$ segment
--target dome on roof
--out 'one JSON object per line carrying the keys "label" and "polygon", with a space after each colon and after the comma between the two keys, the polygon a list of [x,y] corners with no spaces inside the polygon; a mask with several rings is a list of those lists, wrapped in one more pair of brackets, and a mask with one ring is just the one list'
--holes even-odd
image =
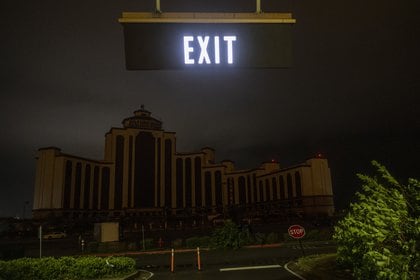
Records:
{"label": "dome on roof", "polygon": [[141,109],[134,111],[134,116],[126,118],[122,121],[124,128],[150,129],[153,130],[161,130],[162,128],[162,123],[160,120],[156,119],[151,116],[151,112],[144,109],[144,105],[141,105]]}

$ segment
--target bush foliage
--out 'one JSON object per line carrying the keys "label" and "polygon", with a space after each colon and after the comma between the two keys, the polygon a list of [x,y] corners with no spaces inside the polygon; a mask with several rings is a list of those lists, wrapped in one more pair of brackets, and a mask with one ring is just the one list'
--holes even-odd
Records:
{"label": "bush foliage", "polygon": [[211,243],[211,237],[207,236],[202,236],[204,237],[191,237],[186,239],[186,247],[190,248],[203,247],[209,247]]}
{"label": "bush foliage", "polygon": [[97,257],[65,257],[57,258],[47,257],[38,259],[30,258],[23,258],[10,261],[0,261],[0,279],[15,280],[49,280],[53,279],[58,280],[95,279],[111,277],[123,276],[135,271],[135,262],[132,258],[122,257],[101,258]]}
{"label": "bush foliage", "polygon": [[377,168],[379,176],[374,178],[364,175],[357,175],[363,182],[362,191],[357,193],[358,201],[350,205],[350,209],[347,215],[339,222],[335,228],[334,238],[337,242],[338,263],[351,268],[356,279],[414,279],[418,271],[419,255],[418,241],[420,236],[420,181],[410,178],[407,185],[403,185],[396,181],[385,168],[373,160],[372,164]]}
{"label": "bush foliage", "polygon": [[249,243],[250,239],[250,232],[246,229],[241,229],[234,223],[230,220],[227,220],[223,227],[216,229],[213,233],[211,239],[212,246],[216,248],[227,249],[237,249]]}

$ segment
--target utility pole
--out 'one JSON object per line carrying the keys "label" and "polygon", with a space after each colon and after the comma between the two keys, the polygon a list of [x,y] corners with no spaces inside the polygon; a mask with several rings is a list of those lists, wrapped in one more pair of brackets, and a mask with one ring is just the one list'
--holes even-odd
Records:
{"label": "utility pole", "polygon": [[40,224],[38,233],[39,235],[39,258],[42,258],[42,225],[41,226]]}
{"label": "utility pole", "polygon": [[142,237],[143,251],[145,251],[145,245],[144,230],[144,226],[142,223]]}
{"label": "utility pole", "polygon": [[29,201],[25,201],[23,205],[23,209],[22,218],[24,221],[26,214],[25,216],[26,212],[26,207],[29,203]]}

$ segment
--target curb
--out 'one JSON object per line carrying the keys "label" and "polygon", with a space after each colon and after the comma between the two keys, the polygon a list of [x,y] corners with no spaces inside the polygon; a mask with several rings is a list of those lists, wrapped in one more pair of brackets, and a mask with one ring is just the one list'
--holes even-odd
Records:
{"label": "curb", "polygon": [[271,244],[267,244],[255,245],[251,245],[243,246],[243,248],[253,248],[251,249],[258,248],[275,248],[283,246],[283,243],[275,243]]}
{"label": "curb", "polygon": [[150,275],[141,278],[140,280],[147,280],[153,277],[154,274],[152,272],[144,270],[139,270],[129,275],[124,278],[120,279],[123,280],[133,280],[137,279],[137,278],[141,273],[142,272],[147,273]]}
{"label": "curb", "polygon": [[[165,254],[171,254],[171,250],[159,250],[155,251],[131,251],[115,253],[96,253],[90,254],[88,255],[101,257],[112,256],[121,256],[140,255],[146,255]],[[176,254],[177,253],[192,252],[196,252],[196,249],[175,249]],[[207,248],[200,248],[201,251],[208,251],[211,249]]]}
{"label": "curb", "polygon": [[292,261],[289,262],[284,265],[284,268],[290,273],[302,280],[306,280],[306,278],[304,278],[304,277],[300,275],[288,268],[288,265],[292,263]]}

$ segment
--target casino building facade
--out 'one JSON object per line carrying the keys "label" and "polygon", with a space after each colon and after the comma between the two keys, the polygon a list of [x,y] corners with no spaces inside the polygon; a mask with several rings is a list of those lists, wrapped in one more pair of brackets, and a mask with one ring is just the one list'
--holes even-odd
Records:
{"label": "casino building facade", "polygon": [[156,119],[143,107],[135,112],[133,116],[123,119],[121,127],[113,127],[105,136],[105,151],[103,160],[94,160],[63,153],[60,149],[53,147],[39,149],[37,158],[33,214],[35,218],[60,217],[73,219],[77,218],[114,219],[124,217],[160,217],[164,219],[182,217],[211,217],[231,214],[233,209],[240,209],[242,214],[248,218],[257,217],[268,211],[270,215],[331,216],[334,210],[331,177],[327,159],[320,156],[311,158],[300,164],[288,167],[282,167],[275,161],[267,162],[256,168],[238,171],[231,160],[216,162],[214,149],[207,147],[195,152],[177,152],[176,147],[176,133],[162,130],[162,122]]}

